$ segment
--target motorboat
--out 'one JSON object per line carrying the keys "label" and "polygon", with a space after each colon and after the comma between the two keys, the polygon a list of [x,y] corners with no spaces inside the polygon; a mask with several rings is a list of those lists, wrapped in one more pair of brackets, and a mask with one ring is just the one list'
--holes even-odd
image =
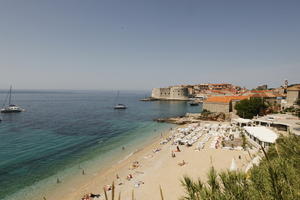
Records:
{"label": "motorboat", "polygon": [[193,101],[188,103],[190,104],[188,105],[193,106],[198,106],[200,104],[197,102]]}

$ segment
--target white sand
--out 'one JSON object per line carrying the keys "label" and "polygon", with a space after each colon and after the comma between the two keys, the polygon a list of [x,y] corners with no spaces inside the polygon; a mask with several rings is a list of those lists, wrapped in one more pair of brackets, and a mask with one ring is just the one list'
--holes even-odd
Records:
{"label": "white sand", "polygon": [[[235,158],[238,169],[243,170],[250,159],[247,152],[243,151],[218,149],[210,149],[209,147],[211,140],[209,140],[204,149],[200,151],[195,151],[193,147],[180,146],[181,152],[176,153],[176,158],[171,158],[171,150],[175,150],[176,146],[171,145],[170,143],[163,145],[159,144],[160,139],[157,139],[155,142],[147,146],[127,159],[106,170],[95,175],[70,189],[70,185],[66,186],[63,184],[49,196],[47,196],[47,200],[58,200],[56,199],[72,200],[81,199],[82,196],[87,193],[102,194],[100,199],[104,199],[102,187],[115,181],[116,189],[116,199],[120,191],[122,200],[130,200],[133,190],[136,200],[149,200],[160,199],[160,195],[159,186],[162,186],[165,200],[175,200],[184,195],[184,190],[180,182],[184,175],[188,175],[194,179],[200,178],[206,181],[206,175],[209,169],[212,165],[218,170],[222,170],[229,169],[232,159]],[[129,169],[133,161],[138,161],[142,165],[135,170]],[[125,179],[130,172],[134,177],[130,182]],[[138,187],[134,186],[137,181],[145,182]],[[156,153],[151,152],[155,148],[161,148],[162,150]],[[183,166],[177,165],[183,160],[188,163]],[[121,177],[118,181],[116,178],[116,173]],[[117,185],[120,181],[124,185]],[[237,159],[240,154],[242,159]],[[109,198],[112,192],[108,192]]]}

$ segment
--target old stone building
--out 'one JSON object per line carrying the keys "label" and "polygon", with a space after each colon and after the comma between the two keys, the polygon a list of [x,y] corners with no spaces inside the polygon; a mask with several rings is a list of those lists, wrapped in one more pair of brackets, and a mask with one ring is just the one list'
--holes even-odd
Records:
{"label": "old stone building", "polygon": [[272,93],[266,93],[262,92],[264,93],[257,93],[250,95],[252,99],[253,98],[260,98],[264,100],[271,105],[280,105],[281,101],[284,97],[284,95]]}
{"label": "old stone building", "polygon": [[211,112],[222,112],[226,114],[229,114],[230,112],[234,112],[234,106],[236,103],[237,102],[244,99],[248,99],[250,97],[248,96],[214,96],[206,99],[203,103],[203,109],[209,110]]}
{"label": "old stone building", "polygon": [[189,100],[188,96],[189,96],[188,88],[184,87],[176,86],[172,87],[164,88],[155,88],[152,90],[152,94],[151,97],[155,99],[168,100]]}
{"label": "old stone building", "polygon": [[289,85],[291,86],[287,87],[287,96],[286,100],[287,102],[287,106],[291,106],[295,105],[296,101],[300,98],[300,84],[295,84],[293,85]]}

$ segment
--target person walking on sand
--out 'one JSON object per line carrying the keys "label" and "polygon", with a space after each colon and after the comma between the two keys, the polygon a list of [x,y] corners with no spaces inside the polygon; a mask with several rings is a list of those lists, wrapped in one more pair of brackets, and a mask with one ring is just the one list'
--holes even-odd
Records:
{"label": "person walking on sand", "polygon": [[59,178],[57,178],[57,184],[61,183],[60,182]]}
{"label": "person walking on sand", "polygon": [[82,175],[85,175],[85,172],[83,168],[82,173]]}
{"label": "person walking on sand", "polygon": [[171,154],[172,158],[175,158],[176,156],[173,150],[172,150]]}

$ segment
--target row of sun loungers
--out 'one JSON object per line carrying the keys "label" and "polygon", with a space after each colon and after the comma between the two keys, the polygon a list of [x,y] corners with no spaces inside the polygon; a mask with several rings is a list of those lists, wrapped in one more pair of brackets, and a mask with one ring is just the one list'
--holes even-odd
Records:
{"label": "row of sun loungers", "polygon": [[[230,140],[229,135],[234,135],[234,137],[239,137],[240,133],[240,131],[239,127],[234,124],[227,124],[209,123],[201,124],[193,123],[195,124],[191,124],[184,128],[179,128],[176,130],[172,130],[172,135],[165,139],[160,142],[161,145],[166,144],[171,141],[173,145],[182,145],[193,146],[196,142],[197,144],[195,149],[199,150],[203,149],[208,141],[213,137],[214,137],[211,143],[210,144],[210,148],[217,148],[221,147],[222,140]],[[199,143],[198,141],[201,137],[201,141]]]}
{"label": "row of sun loungers", "polygon": [[200,150],[204,148],[206,143],[210,140],[212,136],[211,133],[208,132],[208,133],[204,135],[204,137],[198,144],[197,148],[196,149]]}

